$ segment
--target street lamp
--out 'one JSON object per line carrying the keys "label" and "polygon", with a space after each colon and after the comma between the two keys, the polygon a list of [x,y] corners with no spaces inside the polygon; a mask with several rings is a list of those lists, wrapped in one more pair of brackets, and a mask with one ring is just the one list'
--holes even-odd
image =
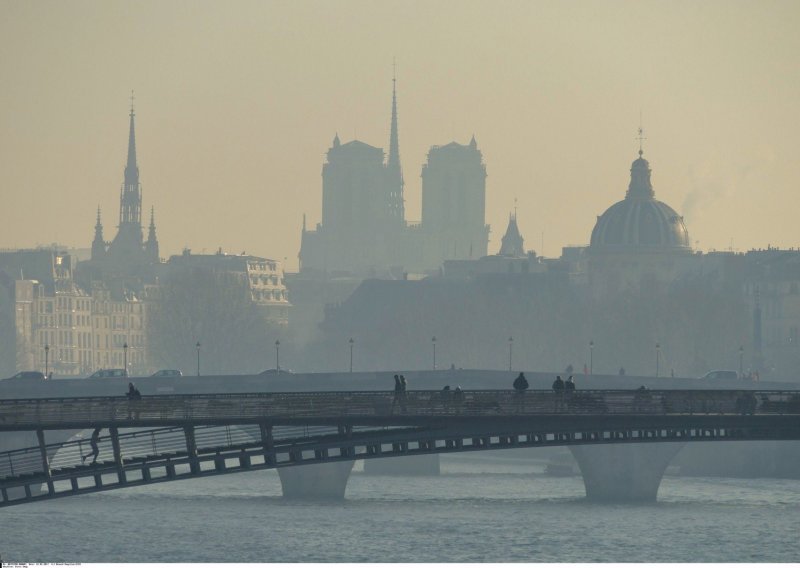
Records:
{"label": "street lamp", "polygon": [[436,368],[436,338],[434,335],[432,338],[433,364],[433,369],[435,372]]}
{"label": "street lamp", "polygon": [[512,357],[513,341],[513,337],[510,336],[508,340],[509,344],[509,371],[512,371]]}
{"label": "street lamp", "polygon": [[354,340],[352,337],[349,339],[350,355],[350,373],[354,372],[353,371],[353,358]]}
{"label": "street lamp", "polygon": [[279,359],[279,353],[280,341],[276,339],[275,343],[276,355],[276,370],[278,371],[280,370]]}
{"label": "street lamp", "polygon": [[744,350],[743,346],[740,346],[739,351],[739,375],[741,379],[743,376],[743,356]]}
{"label": "street lamp", "polygon": [[50,347],[47,343],[44,347],[45,352],[46,366],[45,377],[48,378],[49,376],[49,353]]}
{"label": "street lamp", "polygon": [[659,376],[659,372],[660,352],[660,344],[656,342],[656,373],[655,375],[657,379]]}
{"label": "street lamp", "polygon": [[198,341],[196,344],[197,366],[197,375],[199,378],[200,374],[200,355],[201,343]]}
{"label": "street lamp", "polygon": [[589,344],[590,352],[590,367],[589,372],[590,370],[590,375],[593,375],[593,354],[594,344],[593,340],[590,340]]}
{"label": "street lamp", "polygon": [[126,376],[127,378],[128,374],[127,355],[128,345],[126,341],[123,345],[123,351],[124,355],[123,364],[125,376]]}

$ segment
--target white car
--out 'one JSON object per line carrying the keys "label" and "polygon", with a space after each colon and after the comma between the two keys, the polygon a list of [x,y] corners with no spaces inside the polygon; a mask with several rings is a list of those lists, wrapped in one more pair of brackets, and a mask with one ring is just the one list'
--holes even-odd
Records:
{"label": "white car", "polygon": [[151,377],[182,377],[182,371],[175,369],[162,369],[152,374]]}

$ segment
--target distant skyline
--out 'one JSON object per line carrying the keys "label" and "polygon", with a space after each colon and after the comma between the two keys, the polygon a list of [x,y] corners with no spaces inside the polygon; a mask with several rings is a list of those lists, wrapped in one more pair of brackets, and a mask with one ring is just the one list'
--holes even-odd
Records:
{"label": "distant skyline", "polygon": [[405,182],[406,219],[420,221],[421,168],[430,146],[477,139],[487,167],[487,223],[491,224],[489,252],[496,252],[515,202],[526,249],[558,257],[562,246],[587,244],[597,216],[625,195],[631,162],[637,157],[640,111],[656,197],[684,215],[693,245],[705,250],[799,247],[800,173],[797,163],[800,103],[800,2],[680,1],[670,2],[334,2],[6,2],[0,5],[0,62],[5,84],[0,94],[0,194],[4,220],[0,225],[0,248],[19,248],[51,243],[90,247],[98,204],[102,209],[106,240],[115,235],[127,148],[130,90],[135,90],[137,151],[145,212],[154,206],[162,257],[177,254],[186,246],[197,252],[223,250],[286,259],[288,270],[296,270],[303,213],[313,228],[321,217],[321,167],[336,132],[344,142],[355,138],[388,151],[393,60],[396,56],[400,154]]}

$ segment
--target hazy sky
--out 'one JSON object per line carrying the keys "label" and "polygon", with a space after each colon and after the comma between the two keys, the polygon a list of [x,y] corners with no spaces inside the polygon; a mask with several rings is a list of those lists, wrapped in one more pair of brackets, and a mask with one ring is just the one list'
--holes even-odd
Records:
{"label": "hazy sky", "polygon": [[800,245],[798,229],[800,206],[800,2],[737,1],[403,2],[249,2],[44,2],[0,1],[0,212],[0,249],[52,243],[89,247],[98,204],[102,208],[106,240],[114,236],[126,153],[130,90],[136,89],[137,145],[145,212],[154,204],[162,255],[218,248],[288,260],[288,269],[296,269],[303,212],[312,228],[321,218],[321,164],[337,130],[344,143],[354,137],[388,150],[393,56],[397,58],[400,148],[406,186],[407,220],[420,220],[421,167],[431,145],[468,141],[474,132],[487,166],[487,222],[492,225],[490,252],[496,252],[515,198],[526,248],[540,251],[543,232],[545,256],[558,256],[563,245],[587,243],[597,216],[626,193],[641,109],[656,197],[684,214],[691,238],[702,250]]}

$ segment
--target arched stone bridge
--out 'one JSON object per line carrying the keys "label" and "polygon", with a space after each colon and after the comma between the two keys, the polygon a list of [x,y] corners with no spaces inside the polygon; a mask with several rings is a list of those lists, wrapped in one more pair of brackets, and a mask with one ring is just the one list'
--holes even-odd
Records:
{"label": "arched stone bridge", "polygon": [[[140,485],[278,467],[285,495],[343,496],[353,460],[403,456],[544,446],[573,446],[590,499],[654,499],[666,465],[685,441],[757,440],[800,440],[800,392],[736,390],[637,391],[601,390],[558,394],[548,391],[529,391],[521,395],[510,391],[479,390],[462,392],[412,391],[400,396],[384,392],[323,392],[147,396],[135,401],[120,397],[0,400],[0,432],[36,432],[38,445],[0,453],[0,507],[42,500]],[[81,459],[92,452],[90,442],[76,433],[99,429],[97,463]],[[613,459],[593,453],[594,447],[616,445]]]}

